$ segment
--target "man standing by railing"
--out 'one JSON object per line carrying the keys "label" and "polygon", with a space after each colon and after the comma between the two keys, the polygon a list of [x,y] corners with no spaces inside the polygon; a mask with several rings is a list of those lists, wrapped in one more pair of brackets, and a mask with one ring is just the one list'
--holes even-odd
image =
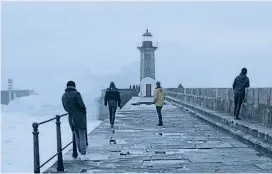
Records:
{"label": "man standing by railing", "polygon": [[76,143],[78,150],[80,154],[78,158],[82,160],[87,160],[86,153],[86,144],[87,146],[86,139],[86,133],[87,129],[86,118],[86,108],[80,93],[76,90],[76,86],[74,82],[70,80],[67,84],[67,87],[62,97],[62,101],[64,109],[69,113],[69,123],[72,130],[74,134],[76,139]]}
{"label": "man standing by railing", "polygon": [[116,88],[114,82],[112,82],[111,81],[110,86],[106,91],[106,93],[104,99],[104,105],[107,106],[107,104],[108,104],[110,119],[111,128],[113,128],[114,123],[115,119],[115,114],[117,109],[117,105],[121,108],[121,99],[119,90]]}
{"label": "man standing by railing", "polygon": [[247,76],[247,69],[245,68],[244,67],[241,71],[240,75],[236,77],[233,83],[234,99],[234,119],[236,120],[240,120],[241,118],[239,116],[241,106],[245,98],[245,88],[248,88],[250,85],[249,78]]}
{"label": "man standing by railing", "polygon": [[160,82],[158,81],[156,84],[156,88],[154,94],[154,103],[156,107],[157,112],[159,120],[159,124],[158,122],[157,126],[163,126],[162,115],[161,111],[164,104],[165,99],[165,95],[166,95],[161,86]]}

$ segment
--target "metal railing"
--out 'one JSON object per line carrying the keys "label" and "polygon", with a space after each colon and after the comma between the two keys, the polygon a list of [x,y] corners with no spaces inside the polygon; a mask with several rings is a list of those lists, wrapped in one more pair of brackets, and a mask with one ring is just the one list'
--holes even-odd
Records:
{"label": "metal railing", "polygon": [[[34,160],[34,173],[40,173],[40,169],[55,157],[57,156],[57,171],[64,171],[63,159],[62,152],[65,149],[70,145],[73,144],[73,157],[77,158],[76,157],[78,156],[76,148],[75,139],[74,133],[73,136],[73,140],[66,145],[66,146],[62,148],[61,131],[61,125],[60,118],[68,115],[68,112],[67,114],[59,115],[58,115],[55,117],[39,123],[36,123],[36,122],[32,124],[33,130],[33,140]],[[39,140],[39,131],[38,129],[40,125],[53,121],[54,120],[56,120],[56,128],[57,148],[57,153],[55,154],[41,165],[40,164],[40,159]]]}

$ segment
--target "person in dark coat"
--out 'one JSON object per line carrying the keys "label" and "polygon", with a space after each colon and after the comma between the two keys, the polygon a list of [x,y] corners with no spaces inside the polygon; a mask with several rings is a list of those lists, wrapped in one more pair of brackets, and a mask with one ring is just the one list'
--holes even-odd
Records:
{"label": "person in dark coat", "polygon": [[112,128],[113,127],[115,119],[115,114],[117,109],[117,105],[121,110],[121,99],[119,90],[116,88],[114,82],[112,82],[111,81],[110,86],[106,91],[106,93],[104,99],[104,104],[106,107],[108,103],[108,105],[110,118],[110,122]]}
{"label": "person in dark coat", "polygon": [[67,84],[67,89],[66,87],[65,92],[62,97],[62,101],[64,109],[69,113],[69,118],[68,116],[70,126],[75,136],[76,142],[77,147],[80,154],[79,159],[83,160],[87,160],[86,153],[86,144],[87,146],[86,140],[86,136],[87,126],[86,121],[87,123],[86,116],[86,108],[80,93],[76,90],[76,86],[74,82],[70,80]]}
{"label": "person in dark coat", "polygon": [[245,98],[245,88],[248,88],[250,85],[249,78],[247,76],[247,69],[245,68],[244,67],[241,71],[240,75],[236,77],[233,83],[234,99],[234,119],[238,120],[242,119],[239,117],[240,111],[240,109],[243,102]]}

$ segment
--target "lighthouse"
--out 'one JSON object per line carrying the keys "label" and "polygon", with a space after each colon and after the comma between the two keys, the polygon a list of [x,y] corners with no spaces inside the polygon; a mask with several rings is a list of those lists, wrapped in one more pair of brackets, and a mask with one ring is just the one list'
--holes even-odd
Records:
{"label": "lighthouse", "polygon": [[152,38],[152,34],[147,29],[145,33],[143,35],[142,45],[138,47],[137,47],[140,51],[141,52],[140,61],[140,91],[139,96],[146,97],[151,97],[154,95],[155,83],[155,51],[158,47],[153,44]]}

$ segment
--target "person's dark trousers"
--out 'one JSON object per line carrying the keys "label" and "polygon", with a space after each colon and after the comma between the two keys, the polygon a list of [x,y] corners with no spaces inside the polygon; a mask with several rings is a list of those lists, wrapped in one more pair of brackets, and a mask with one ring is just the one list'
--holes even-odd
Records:
{"label": "person's dark trousers", "polygon": [[72,133],[73,135],[72,134],[73,139],[72,137],[73,141],[73,149],[72,156],[73,158],[77,158],[78,156],[77,150],[76,139],[74,133]]}
{"label": "person's dark trousers", "polygon": [[86,146],[88,146],[88,138],[87,125],[87,118],[86,121],[86,127],[85,136],[86,142]]}
{"label": "person's dark trousers", "polygon": [[234,95],[234,115],[235,119],[239,119],[239,117],[241,106],[245,98],[245,92],[241,92]]}
{"label": "person's dark trousers", "polygon": [[86,146],[88,146],[88,136],[87,129],[85,135],[86,142]]}
{"label": "person's dark trousers", "polygon": [[156,108],[159,120],[159,125],[162,125],[163,124],[162,119],[162,112],[161,114],[162,107],[156,106]]}
{"label": "person's dark trousers", "polygon": [[117,107],[109,105],[109,110],[110,120],[110,124],[113,125],[114,125],[115,119],[115,115],[117,108]]}
{"label": "person's dark trousers", "polygon": [[72,118],[69,114],[68,118],[69,124],[72,132],[72,136],[73,144],[72,142],[73,149],[72,156],[73,158],[77,158],[78,156],[77,150],[76,139],[74,133],[73,134],[74,128]]}
{"label": "person's dark trousers", "polygon": [[[72,156],[73,158],[77,158],[78,157],[77,148],[76,140],[75,135],[73,132],[74,132],[74,128],[72,120],[73,119],[69,116],[68,118],[70,127],[72,132],[72,136],[73,144],[72,142],[73,149]],[[86,146],[88,146],[88,139],[87,130],[84,132],[86,132],[85,135],[86,142]],[[87,122],[86,123],[87,125]]]}
{"label": "person's dark trousers", "polygon": [[[72,133],[73,135],[72,134],[73,139],[72,137],[73,141],[73,149],[72,156],[73,158],[77,158],[78,156],[77,149],[76,138],[74,133]],[[87,135],[87,131],[84,132],[86,132],[85,136],[86,140],[86,146],[88,146],[88,138],[87,140],[88,136]]]}

